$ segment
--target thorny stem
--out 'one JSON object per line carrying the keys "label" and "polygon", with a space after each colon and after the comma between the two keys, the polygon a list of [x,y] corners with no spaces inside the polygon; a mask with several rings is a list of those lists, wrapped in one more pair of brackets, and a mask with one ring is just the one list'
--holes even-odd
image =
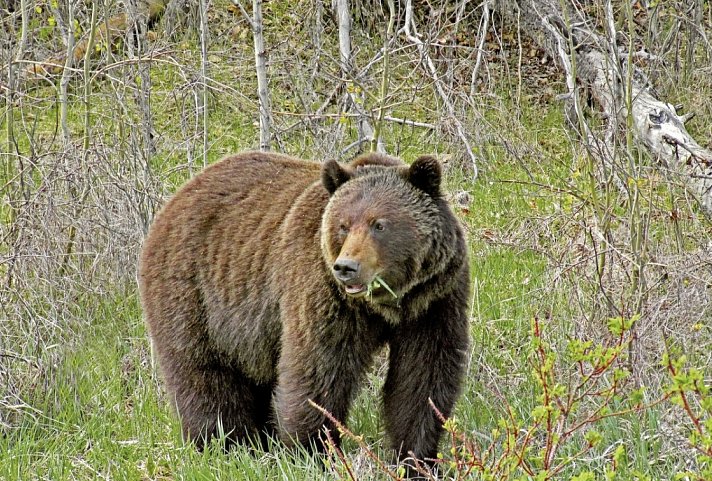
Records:
{"label": "thorny stem", "polygon": [[[593,416],[593,415],[585,420],[578,423],[568,430],[564,435],[569,436],[586,425],[594,423],[606,418],[617,417],[632,413],[645,411],[660,404],[670,398],[670,395],[668,394],[650,403],[638,405],[627,409]],[[611,400],[607,399],[605,403],[601,404],[604,406]],[[594,412],[600,412],[600,407],[599,409]]]}
{"label": "thorny stem", "polygon": [[[551,404],[551,398],[548,380],[548,376],[543,367],[546,362],[546,354],[543,348],[541,338],[541,331],[538,318],[534,317],[534,337],[540,341],[537,344],[537,352],[541,361],[535,368],[541,382],[543,393],[543,404],[546,408]],[[555,445],[551,436],[552,430],[552,414],[551,410],[547,409],[546,420],[546,432],[550,435],[547,435],[544,459],[544,469],[548,469],[555,450]]]}
{"label": "thorny stem", "polygon": [[330,430],[325,428],[324,433],[330,448],[336,455],[342,464],[345,468],[349,477],[352,481],[356,481],[356,478],[347,461],[344,455],[342,450],[337,446],[332,437]]}
{"label": "thorny stem", "polygon": [[[695,415],[692,409],[685,393],[681,388],[676,388],[676,391],[679,395],[683,405],[683,408],[693,424],[698,434],[703,435],[704,431],[699,417]],[[671,361],[668,357],[668,361],[666,366],[668,370],[674,378],[678,373]],[[696,449],[708,455],[712,456],[712,446],[705,451],[696,446]],[[702,395],[696,387],[695,391],[698,395]],[[673,394],[669,393],[668,396]]]}
{"label": "thorny stem", "polygon": [[[555,402],[562,411],[557,430],[558,434],[555,440],[551,411],[547,410],[546,425],[546,443],[543,468],[549,471],[547,479],[551,478],[573,460],[585,454],[592,446],[587,447],[572,457],[553,467],[555,454],[564,441],[585,426],[593,424],[605,418],[622,416],[628,414],[647,410],[669,398],[669,394],[651,403],[645,404],[639,404],[630,408],[603,414],[600,412],[609,405],[618,390],[618,384],[615,380],[611,388],[596,391],[592,388],[576,396],[569,396],[564,406],[559,399],[552,399],[549,380],[550,376],[544,368],[547,358],[541,339],[542,332],[538,318],[534,318],[533,335],[538,341],[537,352],[539,363],[535,368],[542,385],[543,395],[543,405],[548,407],[551,402]],[[604,396],[598,407],[584,419],[565,429],[563,427],[574,403],[579,402],[589,396]],[[595,365],[593,370],[574,388],[573,392],[578,392],[589,382],[608,371],[621,354],[622,350],[618,349],[603,363]],[[518,455],[519,466],[530,474],[525,468],[523,461],[524,452],[533,432],[541,426],[537,421],[526,433],[521,443],[522,450]],[[614,348],[620,348],[630,341],[625,338],[625,333],[621,333]],[[699,419],[697,425],[700,430]]]}
{"label": "thorny stem", "polygon": [[327,410],[310,399],[308,399],[309,404],[326,417],[330,421],[332,422],[339,432],[347,436],[356,442],[377,465],[385,473],[392,479],[395,481],[400,481],[400,478],[391,470],[384,463],[366,444],[361,437],[357,436]]}

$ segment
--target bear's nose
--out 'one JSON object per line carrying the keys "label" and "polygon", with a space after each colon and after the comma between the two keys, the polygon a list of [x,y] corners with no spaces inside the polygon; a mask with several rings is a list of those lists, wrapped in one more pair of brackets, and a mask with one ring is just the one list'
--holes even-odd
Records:
{"label": "bear's nose", "polygon": [[333,267],[334,274],[336,278],[343,282],[347,282],[352,280],[357,277],[360,269],[360,265],[359,262],[351,259],[337,259],[337,260]]}

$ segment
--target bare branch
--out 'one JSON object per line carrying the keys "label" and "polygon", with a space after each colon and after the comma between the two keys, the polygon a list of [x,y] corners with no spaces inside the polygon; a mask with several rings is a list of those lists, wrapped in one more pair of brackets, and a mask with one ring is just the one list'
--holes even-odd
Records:
{"label": "bare branch", "polygon": [[85,158],[89,149],[91,134],[91,104],[90,100],[91,92],[91,80],[89,68],[96,32],[96,3],[92,2],[92,5],[89,36],[87,40],[87,47],[84,59],[84,103],[85,109],[84,130],[84,140],[83,145]]}
{"label": "bare branch", "polygon": [[477,48],[477,53],[475,65],[472,71],[471,79],[470,96],[474,98],[476,84],[479,74],[480,67],[481,67],[485,41],[487,36],[487,32],[489,28],[490,12],[490,0],[485,0],[482,4],[483,9],[481,27],[479,31],[479,42]]}
{"label": "bare branch", "polygon": [[464,146],[467,154],[471,161],[471,167],[473,171],[473,179],[477,179],[478,173],[477,159],[474,154],[462,124],[455,114],[453,105],[443,87],[436,68],[429,54],[427,47],[420,38],[416,28],[413,13],[413,9],[412,0],[406,0],[406,6],[405,23],[403,29],[407,39],[416,45],[421,56],[433,81],[436,90],[445,105],[447,112],[447,119],[453,123],[457,134]]}
{"label": "bare branch", "polygon": [[71,143],[71,136],[67,122],[68,106],[67,90],[71,75],[71,69],[74,52],[74,20],[73,13],[74,6],[73,2],[68,2],[66,6],[67,10],[66,49],[65,64],[60,83],[60,124],[62,129],[65,148]]}

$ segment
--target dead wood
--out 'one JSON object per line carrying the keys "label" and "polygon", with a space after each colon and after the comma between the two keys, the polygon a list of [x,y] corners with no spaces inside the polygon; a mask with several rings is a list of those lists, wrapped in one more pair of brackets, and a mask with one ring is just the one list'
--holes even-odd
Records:
{"label": "dead wood", "polygon": [[[79,65],[83,60],[92,43],[88,34],[74,45],[69,56],[66,55],[66,51],[54,57],[38,62],[33,62],[26,68],[24,73],[25,80],[36,80],[61,75],[65,68],[73,68]],[[104,48],[109,48],[128,32],[133,25],[134,20],[125,12],[101,20],[97,25],[96,36],[93,43],[98,47],[98,51]],[[166,10],[169,0],[143,0],[137,2],[137,14],[145,18],[148,24],[158,21]],[[89,52],[91,56],[95,52]]]}
{"label": "dead wood", "polygon": [[649,153],[660,170],[681,180],[687,190],[697,198],[703,211],[708,217],[712,217],[712,151],[701,146],[687,131],[684,124],[692,116],[678,114],[676,107],[657,97],[645,74],[633,62],[634,57],[647,52],[631,52],[630,45],[618,45],[616,41],[619,33],[616,29],[610,0],[604,1],[605,18],[603,27],[596,27],[596,22],[576,7],[581,3],[570,0],[499,0],[493,5],[495,10],[512,24],[517,25],[552,58],[556,60],[565,73],[568,92],[561,97],[567,99],[580,112],[581,89],[587,89],[608,124],[605,134],[599,138],[584,125],[581,133],[590,146],[595,144],[601,157],[610,156],[614,148],[613,139],[617,131],[627,128],[630,110],[631,127],[635,143]]}

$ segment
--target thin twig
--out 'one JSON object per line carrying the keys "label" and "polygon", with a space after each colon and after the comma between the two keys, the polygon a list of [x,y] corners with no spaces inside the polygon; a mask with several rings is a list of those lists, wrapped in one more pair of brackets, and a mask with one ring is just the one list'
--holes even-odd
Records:
{"label": "thin twig", "polygon": [[484,47],[488,30],[489,30],[490,10],[490,0],[485,0],[482,5],[483,9],[481,25],[479,32],[479,36],[480,36],[478,45],[475,65],[472,71],[470,91],[470,97],[475,97],[476,83],[479,76],[479,70],[481,66],[484,52]]}
{"label": "thin twig", "polygon": [[416,29],[414,20],[412,0],[406,0],[406,6],[405,23],[402,29],[409,41],[416,45],[434,83],[435,88],[446,107],[447,113],[447,118],[454,123],[457,134],[464,146],[467,154],[471,162],[473,180],[477,178],[478,174],[477,158],[474,154],[462,124],[455,114],[454,108],[440,81],[438,73],[425,45]]}
{"label": "thin twig", "polygon": [[67,2],[66,6],[68,18],[66,32],[66,57],[63,72],[60,81],[60,124],[62,129],[65,148],[67,148],[71,142],[71,136],[68,124],[68,86],[71,76],[71,72],[70,68],[72,64],[75,41],[74,40],[74,19],[73,14],[74,2]]}
{"label": "thin twig", "polygon": [[84,138],[83,145],[85,161],[89,150],[91,135],[91,105],[90,100],[92,83],[89,74],[90,61],[95,39],[97,25],[96,16],[96,2],[92,2],[90,26],[89,36],[87,42],[83,68],[84,72],[84,104],[85,108],[84,129]]}

